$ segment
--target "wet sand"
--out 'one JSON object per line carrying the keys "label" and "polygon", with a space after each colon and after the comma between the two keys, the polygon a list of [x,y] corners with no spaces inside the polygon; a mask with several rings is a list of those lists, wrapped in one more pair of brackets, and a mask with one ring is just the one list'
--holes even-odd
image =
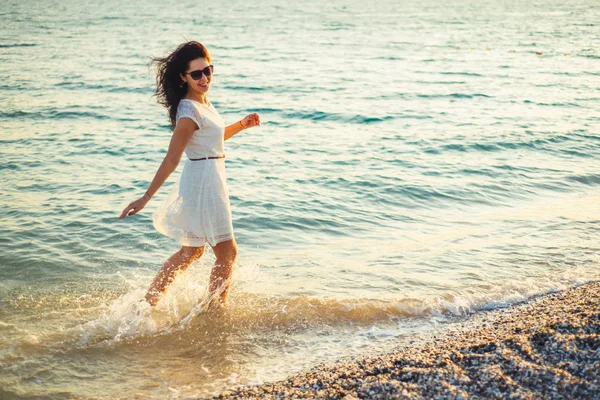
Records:
{"label": "wet sand", "polygon": [[600,282],[590,282],[578,287],[559,292],[538,296],[526,302],[506,308],[479,312],[460,322],[454,323],[425,339],[407,343],[388,354],[341,359],[336,364],[321,364],[307,372],[293,376],[286,380],[255,386],[248,386],[225,392],[212,399],[314,398],[331,399],[540,399],[600,399]]}

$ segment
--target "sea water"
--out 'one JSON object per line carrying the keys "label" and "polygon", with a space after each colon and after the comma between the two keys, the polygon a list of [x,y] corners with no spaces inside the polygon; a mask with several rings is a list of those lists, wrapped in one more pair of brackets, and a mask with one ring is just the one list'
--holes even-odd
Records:
{"label": "sea water", "polygon": [[[463,318],[478,310],[507,306],[535,295],[600,279],[598,226],[600,213],[600,8],[596,1],[422,1],[244,2],[98,2],[3,2],[0,23],[0,398],[197,398],[241,385],[273,381],[338,358],[388,350],[434,331],[450,319]],[[145,192],[166,152],[171,133],[166,113],[153,96],[156,72],[147,66],[151,57],[164,56],[185,40],[197,40],[208,46],[215,69],[209,97],[228,125],[255,111],[261,116],[261,126],[244,131],[226,142],[226,165],[238,252],[228,309],[220,314],[206,313],[204,299],[214,256],[210,251],[174,282],[156,309],[140,301],[155,274],[178,245],[152,228],[151,214],[180,175],[179,167],[141,213],[118,221],[122,209]]]}

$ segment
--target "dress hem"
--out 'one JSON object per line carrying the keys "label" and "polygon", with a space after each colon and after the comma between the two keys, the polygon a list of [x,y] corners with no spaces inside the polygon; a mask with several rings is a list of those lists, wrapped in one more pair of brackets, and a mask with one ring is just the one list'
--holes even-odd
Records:
{"label": "dress hem", "polygon": [[208,244],[213,247],[220,243],[230,240],[235,239],[235,236],[233,232],[222,235],[217,235],[212,245],[211,241],[206,237],[202,243],[194,241],[186,240],[182,240],[182,236],[170,235],[165,231],[167,230],[159,229],[157,225],[153,222],[154,227],[159,233],[176,241],[179,245],[189,247],[200,247],[204,246]]}
{"label": "dress hem", "polygon": [[206,245],[207,244],[213,247],[221,243],[231,240],[235,238],[233,235],[227,238],[216,240],[214,244],[210,243],[209,239],[205,241],[201,244],[195,244],[189,243],[191,244],[185,244],[181,242],[183,241],[177,240],[177,239],[167,235],[164,235],[173,238],[179,245],[187,247],[201,247]]}

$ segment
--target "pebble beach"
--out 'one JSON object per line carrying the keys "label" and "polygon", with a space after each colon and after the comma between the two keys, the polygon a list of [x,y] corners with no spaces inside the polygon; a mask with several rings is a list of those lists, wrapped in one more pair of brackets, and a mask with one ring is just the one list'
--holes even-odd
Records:
{"label": "pebble beach", "polygon": [[591,282],[563,291],[541,295],[511,307],[479,312],[460,322],[455,322],[419,341],[409,341],[391,353],[344,359],[334,364],[323,364],[283,381],[254,386],[248,386],[221,393],[212,399],[316,398],[321,399],[539,399],[600,399],[600,282]]}

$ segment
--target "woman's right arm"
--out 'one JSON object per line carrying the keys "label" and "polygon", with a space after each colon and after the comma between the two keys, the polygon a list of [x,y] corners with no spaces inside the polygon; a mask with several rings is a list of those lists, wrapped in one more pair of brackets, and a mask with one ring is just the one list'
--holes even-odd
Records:
{"label": "woman's right arm", "polygon": [[121,219],[135,214],[141,211],[179,164],[182,154],[194,131],[198,129],[197,125],[191,118],[180,118],[177,124],[171,139],[168,150],[149,187],[145,194],[138,199],[130,203],[123,211],[119,217]]}

